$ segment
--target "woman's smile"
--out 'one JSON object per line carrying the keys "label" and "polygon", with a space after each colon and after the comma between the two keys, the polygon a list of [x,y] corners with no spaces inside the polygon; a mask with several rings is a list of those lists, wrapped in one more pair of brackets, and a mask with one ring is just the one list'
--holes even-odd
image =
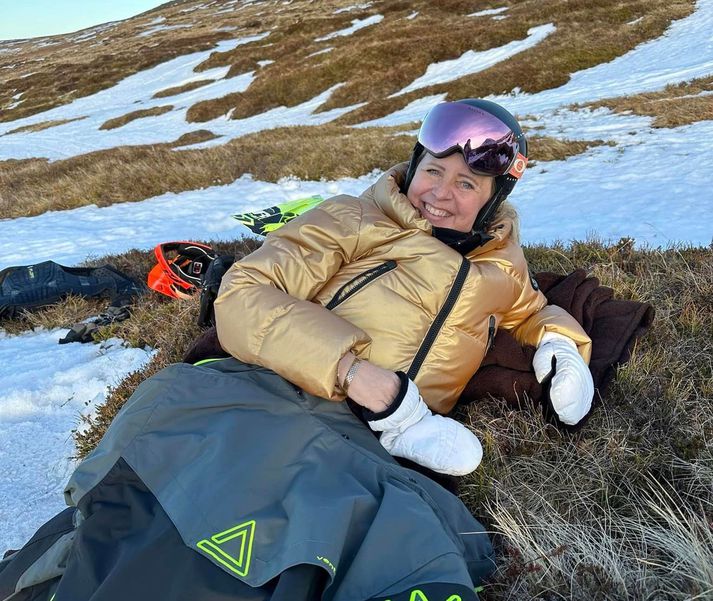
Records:
{"label": "woman's smile", "polygon": [[452,215],[452,214],[445,210],[439,209],[428,203],[424,202],[423,205],[424,210],[435,217],[448,217]]}

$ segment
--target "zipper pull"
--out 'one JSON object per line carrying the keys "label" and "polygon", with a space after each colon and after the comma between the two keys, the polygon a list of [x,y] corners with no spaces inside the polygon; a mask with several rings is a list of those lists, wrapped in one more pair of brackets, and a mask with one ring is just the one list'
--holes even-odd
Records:
{"label": "zipper pull", "polygon": [[486,349],[486,353],[491,349],[496,331],[496,319],[494,315],[490,315],[489,320],[488,337]]}

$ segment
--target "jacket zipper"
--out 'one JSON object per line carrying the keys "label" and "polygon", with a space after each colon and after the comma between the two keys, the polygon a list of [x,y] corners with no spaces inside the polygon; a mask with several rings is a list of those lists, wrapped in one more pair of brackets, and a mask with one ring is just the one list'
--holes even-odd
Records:
{"label": "jacket zipper", "polygon": [[451,289],[445,302],[429,329],[420,346],[407,373],[409,379],[414,380],[443,325],[454,306],[456,301],[459,296],[466,278],[469,272],[470,265],[470,261],[463,256],[462,262]]}
{"label": "jacket zipper", "polygon": [[494,339],[496,331],[496,319],[494,315],[490,315],[489,320],[488,336],[486,348],[486,353],[491,349]]}
{"label": "jacket zipper", "polygon": [[330,301],[324,306],[328,309],[331,310],[343,302],[377,278],[386,273],[396,268],[397,264],[395,260],[390,260],[378,266],[363,272],[352,279],[341,287]]}

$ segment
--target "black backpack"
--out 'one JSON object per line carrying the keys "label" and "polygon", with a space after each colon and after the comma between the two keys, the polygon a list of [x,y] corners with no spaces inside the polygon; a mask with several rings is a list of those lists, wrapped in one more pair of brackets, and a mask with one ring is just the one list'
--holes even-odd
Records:
{"label": "black backpack", "polygon": [[97,297],[108,297],[112,305],[117,307],[129,304],[134,297],[146,291],[143,285],[109,265],[92,268],[74,267],[66,267],[51,260],[32,265],[8,267],[0,272],[0,318],[7,319],[15,318],[24,310],[50,305],[72,294],[90,298]]}

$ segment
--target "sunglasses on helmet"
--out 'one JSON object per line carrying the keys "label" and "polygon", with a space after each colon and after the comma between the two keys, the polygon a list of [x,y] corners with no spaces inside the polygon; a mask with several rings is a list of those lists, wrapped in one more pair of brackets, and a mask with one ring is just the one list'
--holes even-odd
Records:
{"label": "sunglasses on helmet", "polygon": [[519,179],[524,171],[527,163],[527,158],[519,152],[519,141],[523,134],[517,135],[509,126],[493,115],[479,108],[462,103],[444,102],[434,106],[423,120],[418,136],[418,142],[429,152],[439,159],[459,149],[467,165],[476,174],[496,177],[508,174]]}

